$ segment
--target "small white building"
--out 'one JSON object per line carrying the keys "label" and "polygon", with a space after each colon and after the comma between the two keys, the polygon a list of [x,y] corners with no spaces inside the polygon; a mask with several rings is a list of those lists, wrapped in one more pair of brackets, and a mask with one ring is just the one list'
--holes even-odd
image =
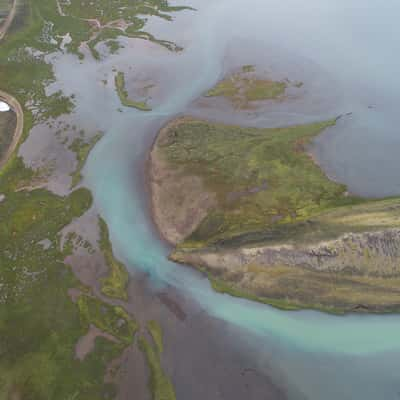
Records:
{"label": "small white building", "polygon": [[4,101],[0,101],[0,112],[6,112],[10,110],[10,106],[5,102]]}

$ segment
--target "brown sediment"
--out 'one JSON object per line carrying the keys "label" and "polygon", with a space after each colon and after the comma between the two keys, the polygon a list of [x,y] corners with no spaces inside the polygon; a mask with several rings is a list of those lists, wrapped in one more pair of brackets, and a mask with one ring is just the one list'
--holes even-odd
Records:
{"label": "brown sediment", "polygon": [[[152,215],[155,223],[164,239],[171,244],[176,244],[182,240],[195,230],[201,220],[206,216],[208,211],[216,204],[216,198],[214,194],[207,191],[200,177],[183,174],[183,169],[169,168],[167,163],[163,158],[159,151],[159,146],[162,146],[162,142],[168,139],[167,135],[175,128],[184,123],[191,121],[192,117],[182,117],[173,120],[165,125],[160,131],[158,136],[153,144],[148,162],[148,176],[150,184],[152,211]],[[182,193],[182,187],[186,188]]]}
{"label": "brown sediment", "polygon": [[162,292],[164,293],[159,293],[157,296],[164,305],[180,320],[183,321],[186,319],[186,313],[185,313],[180,305],[170,297],[168,295],[166,292]]}
{"label": "brown sediment", "polygon": [[79,289],[75,288],[69,288],[68,290],[68,294],[70,297],[73,303],[75,303],[77,302],[79,297],[80,297],[82,293]]}
{"label": "brown sediment", "polygon": [[102,337],[114,343],[119,343],[119,340],[112,335],[108,333],[102,331],[95,326],[91,324],[88,331],[86,335],[82,336],[78,341],[75,346],[75,357],[81,361],[83,361],[88,354],[93,350],[95,345],[95,341],[97,337]]}

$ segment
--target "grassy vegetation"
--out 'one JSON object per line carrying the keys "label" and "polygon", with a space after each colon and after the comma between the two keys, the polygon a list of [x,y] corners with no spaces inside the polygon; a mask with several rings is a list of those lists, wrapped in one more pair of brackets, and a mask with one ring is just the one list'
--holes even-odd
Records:
{"label": "grassy vegetation", "polygon": [[[1,186],[0,191],[7,194],[4,201],[0,203],[0,240],[2,251],[0,255],[0,344],[0,398],[27,398],[35,400],[60,398],[93,399],[104,398],[115,391],[112,386],[104,384],[103,377],[107,363],[119,353],[120,347],[113,343],[102,341],[97,342],[95,349],[84,361],[80,362],[73,357],[76,343],[79,337],[85,334],[87,326],[82,321],[81,313],[77,305],[72,303],[67,292],[69,288],[79,286],[71,271],[64,263],[65,255],[60,249],[58,232],[75,218],[83,214],[91,205],[91,194],[85,189],[79,189],[66,198],[59,197],[45,190],[37,190],[30,192],[4,191],[5,187]],[[51,245],[45,249],[41,242],[44,238],[50,240]]]}
{"label": "grassy vegetation", "polygon": [[125,88],[125,80],[124,73],[119,71],[115,77],[115,86],[119,97],[122,104],[123,105],[127,107],[132,107],[142,111],[151,111],[151,109],[147,104],[146,102],[140,101],[135,101],[131,100],[128,98],[128,94]]}
{"label": "grassy vegetation", "polygon": [[100,42],[113,43],[110,48],[111,52],[116,51],[119,47],[115,39],[121,36],[142,38],[159,44],[171,50],[179,50],[178,46],[171,42],[155,38],[154,36],[142,30],[146,24],[148,16],[156,16],[169,21],[172,20],[170,13],[190,8],[188,7],[175,7],[169,6],[168,1],[160,0],[142,0],[133,2],[129,0],[120,0],[111,2],[104,0],[97,0],[90,2],[82,2],[79,0],[65,1],[67,0],[60,0],[60,4],[62,11],[70,17],[78,20],[85,21],[91,26],[90,30],[92,39],[88,43],[90,49],[93,55],[96,59],[100,59],[100,55],[95,46]]}
{"label": "grassy vegetation", "polygon": [[135,334],[138,328],[137,323],[128,315],[124,309],[118,306],[109,305],[96,298],[84,295],[81,295],[78,300],[78,304],[82,325],[89,329],[89,325],[92,324],[99,328],[99,329],[112,335],[126,346],[132,343]]}
{"label": "grassy vegetation", "polygon": [[268,129],[243,128],[218,124],[211,124],[204,121],[190,120],[180,124],[168,132],[166,137],[158,145],[165,157],[173,168],[184,167],[185,174],[201,176],[207,191],[217,194],[217,206],[210,210],[207,216],[192,234],[181,244],[179,248],[194,248],[220,244],[256,232],[268,230],[306,220],[322,211],[342,206],[361,203],[361,199],[346,195],[346,187],[329,180],[305,152],[305,148],[311,139],[328,127],[334,125],[334,120],[305,125]]}
{"label": "grassy vegetation", "polygon": [[205,95],[207,97],[224,97],[228,99],[238,108],[247,108],[251,102],[263,100],[278,99],[284,94],[287,87],[287,82],[284,81],[278,82],[265,79],[259,79],[255,74],[255,67],[251,65],[244,65],[239,72],[235,73],[219,82],[216,86],[208,91]]}
{"label": "grassy vegetation", "polygon": [[109,48],[110,54],[114,54],[118,53],[118,50],[123,47],[123,45],[122,47],[118,41],[119,40],[111,39],[105,42],[105,43],[108,48]]}
{"label": "grassy vegetation", "polygon": [[138,342],[139,348],[144,354],[147,360],[149,366],[150,372],[150,378],[149,385],[152,395],[152,400],[175,400],[176,398],[175,392],[172,384],[170,380],[163,370],[160,360],[160,355],[158,351],[143,337],[139,337]]}
{"label": "grassy vegetation", "polygon": [[80,137],[75,138],[69,147],[71,151],[75,152],[77,160],[77,166],[75,170],[71,175],[72,177],[71,188],[73,188],[78,184],[79,184],[82,179],[81,172],[86,162],[88,156],[90,152],[97,142],[101,139],[102,135],[99,133],[87,141]]}
{"label": "grassy vegetation", "polygon": [[127,293],[126,291],[129,278],[129,275],[124,265],[114,257],[107,226],[104,220],[99,217],[100,240],[99,241],[100,248],[104,256],[109,269],[109,273],[107,277],[102,279],[101,284],[102,293],[110,297],[117,298],[124,300],[127,300]]}
{"label": "grassy vegetation", "polygon": [[152,320],[147,323],[147,329],[151,335],[154,342],[156,346],[157,350],[160,354],[163,352],[163,344],[162,329],[158,322],[154,320]]}
{"label": "grassy vegetation", "polygon": [[[91,296],[89,288],[82,288],[64,259],[73,252],[73,244],[71,239],[61,249],[61,231],[75,219],[81,216],[91,207],[92,199],[90,192],[84,188],[76,190],[66,197],[60,197],[46,190],[38,189],[29,191],[41,177],[39,172],[28,169],[16,151],[7,164],[0,172],[0,193],[6,197],[0,203],[0,241],[2,250],[0,254],[0,399],[27,399],[36,400],[49,399],[94,400],[115,398],[116,392],[114,385],[103,383],[107,365],[132,341],[137,328],[136,322],[120,307],[115,307]],[[46,55],[59,49],[63,36],[69,33],[73,41],[66,45],[66,50],[82,56],[79,52],[79,45],[91,37],[94,28],[77,16],[63,16],[58,13],[56,0],[19,0],[19,12],[8,34],[0,47],[0,87],[18,99],[24,110],[24,129],[22,141],[26,139],[32,127],[37,123],[48,122],[73,109],[73,98],[67,97],[60,92],[48,95],[45,88],[55,80],[51,64],[46,61]],[[96,339],[94,349],[81,361],[74,357],[75,346],[79,338],[86,334],[90,323],[111,334],[117,339],[116,343],[100,338]],[[78,167],[73,176],[75,185],[80,179],[80,171],[97,137],[89,142],[75,141],[70,148],[77,153]],[[83,293],[75,305],[71,300],[68,290],[72,288],[80,288]]]}
{"label": "grassy vegetation", "polygon": [[268,268],[256,265],[248,265],[243,273],[247,275],[247,279],[250,283],[245,285],[227,272],[218,277],[209,271],[208,276],[213,289],[221,293],[225,293],[235,297],[241,297],[260,302],[284,310],[314,309],[333,314],[341,314],[354,311],[363,312],[386,313],[400,312],[400,278],[396,276],[385,277],[345,272],[323,271],[317,271],[309,268],[284,266],[275,266]]}
{"label": "grassy vegetation", "polygon": [[178,7],[170,6],[167,0],[141,0],[133,2],[129,0],[119,0],[111,2],[107,0],[96,0],[83,2],[80,0],[60,0],[61,7],[65,13],[74,17],[89,19],[97,19],[102,25],[122,19],[128,23],[132,23],[141,28],[144,24],[146,20],[144,16],[156,16],[168,20],[173,19],[168,13],[179,11],[189,7]]}

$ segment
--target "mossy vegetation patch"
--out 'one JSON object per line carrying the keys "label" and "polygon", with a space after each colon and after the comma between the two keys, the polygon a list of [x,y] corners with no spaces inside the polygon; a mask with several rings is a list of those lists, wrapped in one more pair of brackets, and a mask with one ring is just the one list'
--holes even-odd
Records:
{"label": "mossy vegetation patch", "polygon": [[224,97],[230,101],[236,108],[247,108],[251,106],[252,102],[267,100],[277,100],[282,98],[289,83],[288,81],[275,81],[261,78],[256,72],[255,66],[251,65],[244,65],[239,71],[232,74],[222,80],[205,94],[206,97]]}
{"label": "mossy vegetation patch", "polygon": [[123,105],[127,107],[132,107],[137,109],[141,111],[151,111],[151,108],[147,105],[147,101],[134,101],[130,99],[129,98],[128,93],[125,87],[125,76],[123,72],[120,71],[116,74],[115,79],[115,86],[119,97],[122,104]]}
{"label": "mossy vegetation patch", "polygon": [[172,169],[183,168],[186,176],[200,176],[207,191],[215,193],[218,201],[190,236],[180,244],[178,248],[195,248],[219,244],[244,235],[302,221],[325,210],[363,202],[360,198],[347,195],[345,186],[329,180],[306,152],[306,146],[313,138],[325,129],[335,124],[335,119],[311,124],[268,129],[244,128],[219,124],[212,124],[205,121],[187,119],[171,128],[156,144]]}
{"label": "mossy vegetation patch", "polygon": [[71,187],[72,188],[79,184],[82,179],[81,172],[85,164],[91,150],[101,138],[103,134],[99,133],[86,141],[83,137],[76,137],[68,148],[76,154],[77,161],[77,165],[74,172],[70,174],[72,178]]}
{"label": "mossy vegetation patch", "polygon": [[157,350],[160,354],[163,352],[163,338],[162,329],[160,325],[157,321],[153,320],[152,320],[147,323],[147,329],[151,336],[156,346]]}
{"label": "mossy vegetation patch", "polygon": [[126,346],[132,343],[135,334],[138,328],[136,321],[131,317],[127,313],[124,309],[119,306],[115,306],[107,304],[96,298],[84,295],[80,295],[77,303],[79,308],[81,321],[84,326],[88,328],[91,323],[101,330],[110,334]]}
{"label": "mossy vegetation patch", "polygon": [[[74,219],[82,215],[91,206],[92,200],[89,190],[80,189],[65,197],[59,197],[45,190],[23,191],[18,192],[6,191],[2,184],[0,190],[6,197],[0,204],[0,241],[2,248],[0,257],[0,349],[2,356],[0,362],[0,398],[28,398],[36,400],[47,398],[68,398],[73,393],[76,399],[97,399],[116,392],[114,387],[104,383],[103,378],[106,365],[119,353],[120,349],[116,344],[105,341],[96,342],[95,350],[82,363],[74,358],[74,351],[77,340],[86,333],[86,324],[82,322],[80,308],[72,302],[68,294],[68,289],[79,286],[71,271],[64,263],[65,254],[60,248],[59,232]],[[44,246],[42,241],[47,241],[48,245]]]}
{"label": "mossy vegetation patch", "polygon": [[108,276],[101,280],[101,287],[102,293],[109,297],[116,298],[123,300],[127,300],[127,286],[129,278],[129,275],[123,263],[122,263],[116,259],[113,253],[112,246],[109,237],[108,227],[103,219],[99,217],[99,222],[100,238],[99,242],[100,248],[104,256],[109,269]]}
{"label": "mossy vegetation patch", "polygon": [[150,376],[149,385],[152,395],[152,400],[176,400],[174,388],[169,378],[164,371],[161,364],[160,355],[156,348],[151,345],[143,336],[139,336],[138,343],[140,349],[144,354],[146,358],[149,368],[150,372]]}
{"label": "mossy vegetation patch", "polygon": [[399,287],[400,279],[397,275],[389,277],[333,271],[317,271],[309,268],[288,266],[272,266],[268,268],[261,265],[247,265],[242,273],[247,275],[247,283],[240,282],[228,270],[218,276],[211,272],[208,275],[213,289],[221,293],[225,293],[235,297],[241,297],[267,304],[280,309],[285,310],[314,309],[334,314],[342,314],[349,312],[391,313],[400,311],[400,292]]}

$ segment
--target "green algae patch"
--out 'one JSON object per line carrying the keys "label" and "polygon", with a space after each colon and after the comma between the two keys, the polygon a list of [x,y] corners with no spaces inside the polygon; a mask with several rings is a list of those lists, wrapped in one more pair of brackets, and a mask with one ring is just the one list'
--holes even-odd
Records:
{"label": "green algae patch", "polygon": [[134,101],[130,99],[129,100],[128,94],[125,88],[125,76],[123,72],[118,72],[116,76],[115,77],[115,86],[119,97],[122,104],[123,105],[127,107],[132,107],[137,109],[141,111],[151,111],[151,109],[147,104],[145,101]]}
{"label": "green algae patch", "polygon": [[123,300],[127,300],[128,296],[126,291],[129,278],[129,275],[123,263],[117,260],[113,254],[112,245],[109,238],[109,234],[107,224],[103,219],[99,217],[100,240],[99,241],[100,248],[105,258],[107,265],[109,268],[109,272],[107,277],[101,280],[101,289],[102,293],[109,297],[116,298]]}
{"label": "green algae patch", "polygon": [[267,100],[277,100],[282,98],[288,85],[288,81],[275,81],[267,79],[263,79],[257,76],[255,66],[251,65],[244,65],[240,71],[233,74],[222,80],[205,94],[206,97],[224,97],[230,101],[236,108],[248,108],[252,102]]}
{"label": "green algae patch", "polygon": [[153,320],[152,320],[147,323],[147,329],[151,336],[156,346],[157,350],[160,354],[163,352],[163,338],[162,329],[160,325],[157,321]]}
{"label": "green algae patch", "polygon": [[81,182],[82,176],[81,172],[85,164],[90,152],[96,144],[101,138],[103,134],[98,134],[93,137],[87,141],[80,137],[75,138],[68,148],[76,154],[77,161],[77,165],[74,172],[71,174],[72,180],[71,185],[71,189],[73,188]]}
{"label": "green algae patch", "polygon": [[150,372],[150,376],[149,385],[153,400],[176,400],[175,390],[169,378],[164,371],[161,362],[159,353],[144,337],[140,336],[138,339],[138,344],[139,348],[145,355]]}

